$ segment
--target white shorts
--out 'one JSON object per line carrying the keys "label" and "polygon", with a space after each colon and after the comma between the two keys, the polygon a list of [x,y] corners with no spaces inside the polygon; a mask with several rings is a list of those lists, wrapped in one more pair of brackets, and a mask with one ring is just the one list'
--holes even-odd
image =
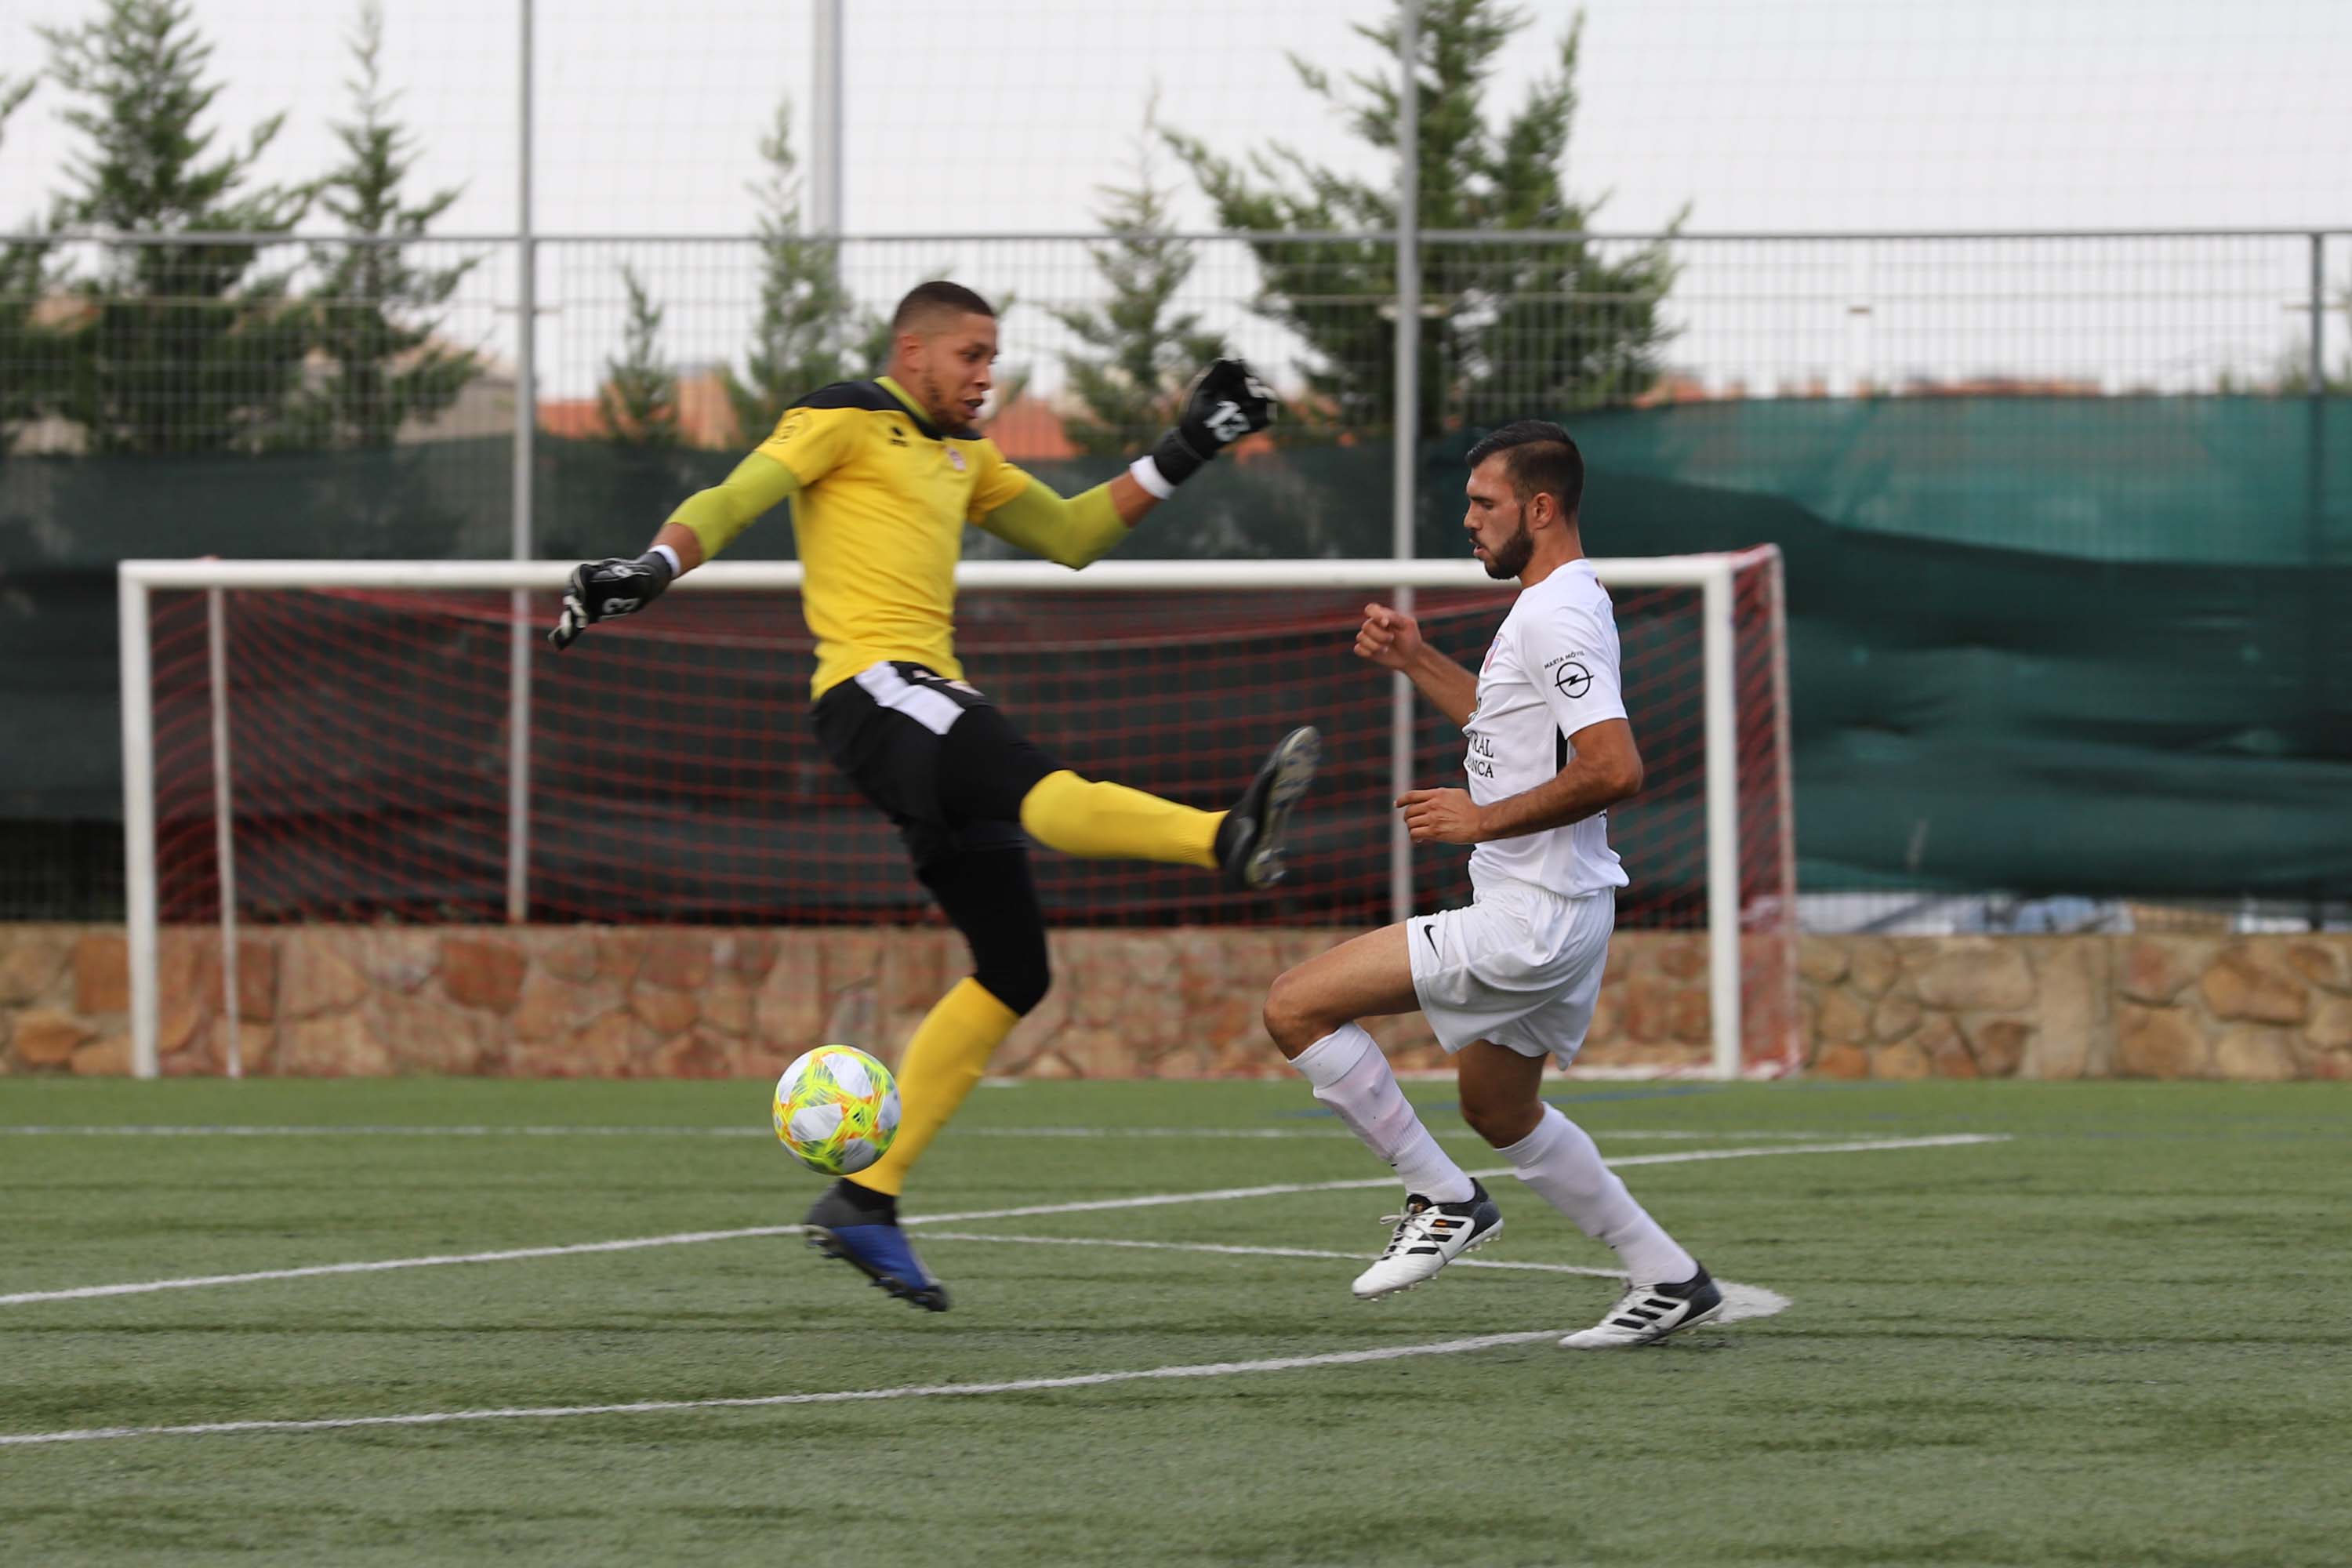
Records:
{"label": "white shorts", "polygon": [[1523,883],[1507,880],[1479,890],[1472,906],[1410,918],[1406,922],[1415,994],[1437,1039],[1449,1054],[1482,1039],[1524,1055],[1553,1058],[1565,1068],[1585,1040],[1599,994],[1614,915],[1614,889],[1570,898]]}

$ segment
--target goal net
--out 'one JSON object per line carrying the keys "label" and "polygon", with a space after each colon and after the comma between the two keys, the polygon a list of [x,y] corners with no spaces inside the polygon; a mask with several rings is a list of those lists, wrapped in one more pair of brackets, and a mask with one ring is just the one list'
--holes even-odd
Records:
{"label": "goal net", "polygon": [[[811,653],[791,564],[709,566],[653,613],[601,626],[561,657],[541,643],[564,568],[527,563],[127,563],[122,574],[135,1058],[151,1071],[155,951],[162,928],[311,924],[805,926],[937,921],[889,826],[826,762],[806,724]],[[1474,668],[1510,599],[1466,562],[1170,563],[1105,563],[1081,574],[1021,563],[966,564],[958,642],[969,673],[1045,751],[1079,771],[1203,806],[1223,807],[1283,729],[1310,721],[1325,735],[1325,763],[1292,840],[1292,877],[1271,896],[1229,894],[1188,868],[1038,855],[1039,893],[1056,927],[1281,926],[1353,930],[1468,898],[1465,849],[1398,844],[1391,802],[1399,785],[1459,783],[1462,736],[1423,703],[1400,736],[1385,677],[1349,652],[1365,602],[1410,585],[1429,639]],[[1685,943],[1621,942],[1626,969],[1662,966],[1656,984],[1630,973],[1614,981],[1627,1070],[1772,1071],[1795,1060],[1792,873],[1777,552],[1601,563],[1622,636],[1626,699],[1649,774],[1643,795],[1611,813],[1611,836],[1633,879],[1618,904],[1621,932],[1688,933]]]}

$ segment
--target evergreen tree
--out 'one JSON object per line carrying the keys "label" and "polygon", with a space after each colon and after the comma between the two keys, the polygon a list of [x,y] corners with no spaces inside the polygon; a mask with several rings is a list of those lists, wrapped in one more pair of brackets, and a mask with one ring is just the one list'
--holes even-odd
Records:
{"label": "evergreen tree", "polygon": [[625,264],[620,272],[629,298],[622,355],[606,359],[606,379],[599,399],[604,438],[627,447],[675,447],[680,440],[677,377],[660,356],[658,341],[665,310],[655,303],[634,268]]}
{"label": "evergreen tree", "polygon": [[[34,326],[34,318],[48,283],[46,247],[37,241],[17,241],[0,247],[0,461],[7,457],[17,425],[37,416],[56,379],[54,348]],[[0,140],[5,140],[5,122],[32,91],[36,79],[15,80],[0,77]]]}
{"label": "evergreen tree", "polygon": [[198,127],[221,89],[203,79],[212,48],[193,31],[187,0],[106,0],[100,16],[77,28],[43,28],[56,83],[83,101],[62,117],[89,140],[89,151],[68,164],[73,187],[59,208],[66,222],[131,237],[174,236],[174,243],[112,246],[97,275],[77,281],[86,309],[64,337],[67,372],[58,410],[85,427],[91,451],[166,452],[250,448],[281,438],[310,333],[302,309],[288,297],[286,274],[258,271],[259,247],[241,241],[204,241],[205,233],[286,234],[306,211],[309,192],[251,184],[255,167],[282,125],[283,114],[261,121],[240,146],[210,157],[215,133]]}
{"label": "evergreen tree", "polygon": [[364,0],[350,46],[358,74],[349,83],[356,119],[332,127],[347,156],[319,185],[322,204],[353,238],[354,244],[311,247],[312,265],[322,277],[311,297],[316,347],[333,362],[332,378],[306,399],[307,436],[323,445],[391,446],[405,420],[434,418],[448,407],[484,368],[478,354],[441,342],[439,311],[479,261],[477,255],[437,268],[414,263],[408,247],[462,194],[457,187],[436,192],[415,205],[404,205],[402,186],[417,156],[412,135],[388,118],[396,94],[383,89],[380,63],[383,17],[376,0]]}
{"label": "evergreen tree", "polygon": [[1147,109],[1129,184],[1097,187],[1102,203],[1094,216],[1112,237],[1089,249],[1097,270],[1112,292],[1104,308],[1053,309],[1050,312],[1087,347],[1062,354],[1071,395],[1086,412],[1065,422],[1073,444],[1091,455],[1133,454],[1169,423],[1190,376],[1224,351],[1220,335],[1202,330],[1198,313],[1176,311],[1172,300],[1196,265],[1193,247],[1172,237],[1170,195],[1157,184],[1152,154],[1157,127],[1157,92]]}
{"label": "evergreen tree", "polygon": [[[1417,434],[1425,438],[1454,424],[1480,426],[1627,400],[1651,384],[1667,333],[1658,313],[1675,270],[1662,245],[1613,252],[1583,241],[1424,246],[1422,256],[1423,312]],[[1600,206],[1568,194],[1562,174],[1577,99],[1574,83],[1583,22],[1580,13],[1558,46],[1555,68],[1500,125],[1489,125],[1485,105],[1496,58],[1530,19],[1494,0],[1423,0],[1412,77],[1417,93],[1419,222],[1423,229],[1581,231]],[[1394,405],[1394,255],[1388,241],[1254,241],[1265,282],[1262,313],[1299,334],[1314,351],[1299,414],[1357,427],[1389,425]],[[1278,232],[1392,229],[1397,218],[1392,185],[1316,165],[1287,146],[1235,162],[1194,137],[1171,132],[1164,139],[1191,169],[1226,227]],[[1335,82],[1327,70],[1293,57],[1292,66],[1308,90],[1332,107],[1357,138],[1394,162],[1399,97],[1392,72]],[[1354,30],[1396,60],[1402,37],[1393,19]]]}
{"label": "evergreen tree", "polygon": [[792,104],[788,99],[780,101],[771,131],[758,145],[768,175],[750,188],[758,202],[761,245],[760,314],[743,374],[723,366],[720,374],[743,439],[762,440],[792,403],[818,386],[868,373],[869,363],[856,358],[856,351],[878,340],[887,349],[887,325],[856,318],[851,298],[841,281],[838,246],[832,238],[812,239],[802,232],[802,185],[791,136]]}

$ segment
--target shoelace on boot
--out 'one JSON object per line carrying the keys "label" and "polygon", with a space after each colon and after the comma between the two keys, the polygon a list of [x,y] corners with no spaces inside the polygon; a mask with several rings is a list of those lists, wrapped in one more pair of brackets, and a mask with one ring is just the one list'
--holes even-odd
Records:
{"label": "shoelace on boot", "polygon": [[1401,1250],[1410,1250],[1407,1243],[1425,1243],[1435,1248],[1441,1239],[1435,1233],[1436,1222],[1458,1217],[1444,1215],[1437,1205],[1425,1203],[1418,1206],[1410,1206],[1402,1213],[1381,1216],[1379,1224],[1395,1226],[1391,1241],[1381,1256],[1385,1258],[1395,1255]]}

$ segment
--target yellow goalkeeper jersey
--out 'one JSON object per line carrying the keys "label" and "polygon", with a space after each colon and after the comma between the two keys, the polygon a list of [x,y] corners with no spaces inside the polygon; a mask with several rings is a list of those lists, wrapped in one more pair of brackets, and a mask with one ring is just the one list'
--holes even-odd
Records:
{"label": "yellow goalkeeper jersey", "polygon": [[1066,565],[1083,566],[1125,534],[1104,486],[1067,501],[1011,462],[978,431],[938,429],[895,382],[887,377],[825,386],[793,406],[725,485],[690,498],[671,519],[694,531],[708,559],[777,500],[792,496],[799,556],[803,563],[803,614],[818,644],[813,697],[880,660],[909,660],[955,679],[963,675],[953,647],[954,577],[967,521]]}

